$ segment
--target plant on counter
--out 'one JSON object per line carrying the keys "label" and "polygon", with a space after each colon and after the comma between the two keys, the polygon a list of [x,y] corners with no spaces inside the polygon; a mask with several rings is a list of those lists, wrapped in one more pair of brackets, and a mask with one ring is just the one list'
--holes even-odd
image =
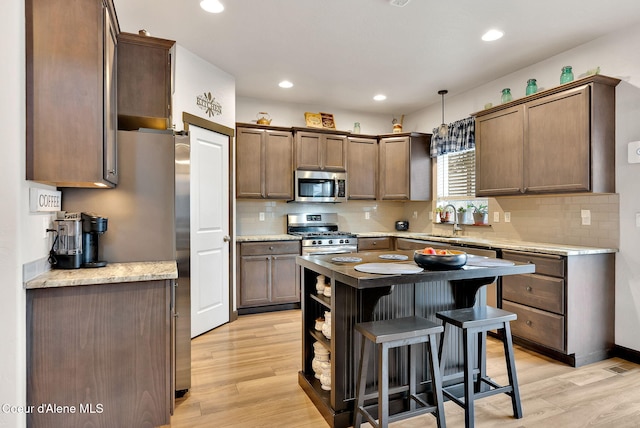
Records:
{"label": "plant on counter", "polygon": [[475,226],[476,225],[481,225],[488,224],[488,206],[485,204],[480,204],[477,206],[473,205],[474,209],[473,216]]}
{"label": "plant on counter", "polygon": [[467,222],[467,208],[463,206],[459,206],[457,210],[457,223],[460,224],[466,224]]}
{"label": "plant on counter", "polygon": [[446,223],[450,221],[450,217],[451,213],[447,211],[445,211],[444,207],[440,206],[437,206],[435,210],[436,214],[436,218],[440,218],[440,223]]}

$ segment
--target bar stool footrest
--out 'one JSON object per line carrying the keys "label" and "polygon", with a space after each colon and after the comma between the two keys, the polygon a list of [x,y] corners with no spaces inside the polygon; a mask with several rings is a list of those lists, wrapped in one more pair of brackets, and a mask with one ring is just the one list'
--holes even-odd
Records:
{"label": "bar stool footrest", "polygon": [[[433,413],[437,411],[437,406],[428,403],[416,395],[409,395],[407,398],[416,402],[421,407],[411,410],[407,410],[397,413],[389,415],[388,422],[391,423],[428,413]],[[376,421],[373,411],[377,411],[378,407],[376,403],[371,405],[359,406],[360,412],[371,425],[375,427],[379,425]]]}

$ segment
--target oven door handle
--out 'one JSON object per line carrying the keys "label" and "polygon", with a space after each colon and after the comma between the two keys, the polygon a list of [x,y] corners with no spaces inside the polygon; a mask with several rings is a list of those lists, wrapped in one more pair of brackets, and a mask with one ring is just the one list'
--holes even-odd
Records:
{"label": "oven door handle", "polygon": [[357,250],[355,249],[340,249],[326,250],[312,251],[304,250],[303,248],[303,255],[321,255],[340,254],[344,254],[357,252]]}

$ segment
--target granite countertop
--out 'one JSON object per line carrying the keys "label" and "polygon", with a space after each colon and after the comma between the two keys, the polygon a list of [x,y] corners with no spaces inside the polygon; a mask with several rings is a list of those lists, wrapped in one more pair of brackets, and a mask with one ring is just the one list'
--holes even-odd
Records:
{"label": "granite countertop", "polygon": [[359,238],[390,236],[402,238],[433,241],[459,245],[466,245],[496,249],[532,252],[565,256],[617,253],[618,249],[546,243],[529,242],[517,240],[497,239],[487,239],[475,237],[463,236],[439,236],[426,233],[398,232],[370,232],[365,233],[356,233]]}
{"label": "granite countertop", "polygon": [[[529,242],[516,240],[496,239],[487,239],[475,237],[463,236],[442,236],[432,235],[428,233],[410,232],[355,232],[358,238],[393,237],[439,242],[457,245],[466,245],[492,249],[496,249],[533,252],[537,253],[567,256],[599,254],[615,253],[619,250],[612,248],[603,248],[571,245]],[[300,240],[302,237],[285,234],[276,234],[274,235],[244,235],[236,237],[236,242],[253,242],[287,240]]]}
{"label": "granite countertop", "polygon": [[253,242],[276,241],[299,240],[303,239],[299,236],[292,235],[286,234],[276,234],[274,235],[246,235],[236,236],[236,242]]}
{"label": "granite countertop", "polygon": [[44,273],[25,283],[25,289],[31,289],[46,288],[113,283],[148,281],[156,280],[175,279],[178,277],[176,261],[142,262],[118,263],[110,263],[106,266],[101,268],[87,268],[63,270],[52,270]]}

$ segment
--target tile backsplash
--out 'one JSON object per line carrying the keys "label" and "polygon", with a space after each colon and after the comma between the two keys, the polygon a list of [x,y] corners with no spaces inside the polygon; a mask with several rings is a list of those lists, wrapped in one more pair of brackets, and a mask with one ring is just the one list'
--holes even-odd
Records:
{"label": "tile backsplash", "polygon": [[[489,227],[464,226],[462,235],[493,239],[512,239],[534,242],[614,248],[619,247],[619,196],[615,194],[532,196],[489,198]],[[396,220],[408,220],[410,225],[409,231],[448,235],[452,233],[452,225],[433,224],[429,216],[433,209],[432,202],[353,201],[337,204],[311,204],[250,200],[236,201],[236,222],[238,235],[261,235],[286,233],[286,214],[308,212],[312,213],[335,212],[339,213],[339,229],[351,232],[393,232]],[[590,225],[583,225],[583,213],[586,209],[590,215]],[[499,213],[499,222],[493,222],[495,212]],[[510,214],[510,222],[505,222],[505,212]]]}

